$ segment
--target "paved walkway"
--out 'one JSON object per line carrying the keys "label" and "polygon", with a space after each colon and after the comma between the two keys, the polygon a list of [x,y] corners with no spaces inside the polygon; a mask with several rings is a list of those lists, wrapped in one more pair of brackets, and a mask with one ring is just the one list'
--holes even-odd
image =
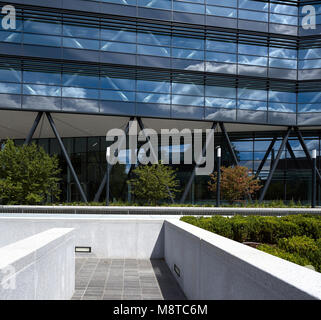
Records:
{"label": "paved walkway", "polygon": [[76,257],[76,285],[73,300],[151,300],[155,299],[160,300],[182,300],[187,299],[171,273],[164,260],[142,260],[120,259],[101,259],[85,257]]}

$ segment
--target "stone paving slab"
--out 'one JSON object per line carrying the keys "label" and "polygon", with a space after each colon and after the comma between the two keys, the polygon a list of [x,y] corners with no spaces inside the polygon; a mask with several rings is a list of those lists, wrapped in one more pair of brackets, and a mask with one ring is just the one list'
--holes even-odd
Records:
{"label": "stone paving slab", "polygon": [[179,286],[176,280],[171,273],[168,267],[163,259],[147,260],[121,259],[100,259],[91,257],[87,255],[81,256],[77,255],[75,264],[76,276],[75,291],[72,300],[169,300],[185,300],[186,298]]}

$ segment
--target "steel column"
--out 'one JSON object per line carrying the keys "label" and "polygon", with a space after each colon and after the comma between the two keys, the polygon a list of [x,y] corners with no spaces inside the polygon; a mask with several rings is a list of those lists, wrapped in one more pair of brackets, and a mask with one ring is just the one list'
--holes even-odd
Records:
{"label": "steel column", "polygon": [[312,174],[312,190],[311,203],[311,207],[314,208],[316,207],[316,192],[317,188],[316,179],[316,168],[317,170],[316,163],[317,158],[316,151],[317,150],[313,150],[313,154],[312,159],[313,163]]}
{"label": "steel column", "polygon": [[[192,185],[196,173],[196,169],[199,167],[197,166],[199,165],[195,164],[191,175],[186,186],[183,194],[180,201],[182,203],[184,203]],[[204,156],[206,149],[206,138],[205,141],[203,141],[202,155]],[[216,129],[217,125],[217,123],[215,122],[213,122],[211,129],[214,130]]]}
{"label": "steel column", "polygon": [[50,125],[58,141],[61,148],[63,154],[73,176],[79,191],[84,202],[88,202],[86,196],[80,183],[76,173],[74,169],[68,154],[66,150],[59,134],[57,130],[54,122],[49,112],[46,112],[46,115]]}
{"label": "steel column", "polygon": [[31,128],[27,137],[24,142],[24,146],[25,145],[31,144],[30,143],[35,132],[40,121],[43,114],[43,111],[39,111],[37,115],[35,120],[34,121],[32,128]]}
{"label": "steel column", "polygon": [[[306,145],[302,135],[300,131],[296,126],[295,129],[295,130],[297,134],[298,138],[307,158],[311,165],[311,169],[312,168],[313,162],[312,158],[308,149]],[[317,178],[319,181],[320,184],[321,182],[321,177],[320,173],[318,169],[316,169],[316,174]]]}
{"label": "steel column", "polygon": [[289,127],[284,137],[276,157],[275,161],[274,161],[268,177],[266,182],[261,193],[259,200],[259,202],[262,202],[270,185],[273,175],[276,169],[280,159],[283,151],[287,142],[292,129],[292,127]]}
{"label": "steel column", "polygon": [[[111,165],[109,164],[108,168],[105,173],[97,192],[95,195],[94,200],[96,202],[98,202],[103,190],[106,185],[107,179],[107,171],[108,169],[108,174],[110,175],[113,165]],[[133,117],[132,116],[126,126],[125,133],[126,137],[127,136],[129,129],[129,122],[134,120],[135,118]]]}
{"label": "steel column", "polygon": [[257,170],[255,177],[258,177],[261,172],[270,153],[275,144],[276,140],[277,142],[277,137],[275,136],[271,142],[265,154],[263,159],[262,160]]}
{"label": "steel column", "polygon": [[234,151],[229,137],[225,128],[224,123],[220,122],[219,124],[222,132],[227,142],[228,149],[233,159],[234,164],[237,165],[238,165],[238,161]]}
{"label": "steel column", "polygon": [[292,159],[293,161],[294,159],[297,168],[299,169],[301,168],[300,164],[295,156],[294,152],[289,142],[290,141],[287,141],[286,146],[289,152]]}
{"label": "steel column", "polygon": [[219,207],[220,205],[220,198],[221,174],[221,150],[220,146],[217,150],[217,178],[216,195],[216,206]]}

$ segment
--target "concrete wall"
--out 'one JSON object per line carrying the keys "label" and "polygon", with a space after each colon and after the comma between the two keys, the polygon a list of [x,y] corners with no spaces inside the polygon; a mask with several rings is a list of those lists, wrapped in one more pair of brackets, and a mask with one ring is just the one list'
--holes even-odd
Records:
{"label": "concrete wall", "polygon": [[[188,299],[308,299],[321,299],[321,274],[239,243],[177,220],[165,220],[165,260]],[[180,270],[180,278],[174,271],[174,263]]]}
{"label": "concrete wall", "polygon": [[70,299],[73,294],[75,286],[75,269],[74,246],[74,240],[73,229],[67,228],[54,228],[13,243],[4,247],[0,248],[0,300],[37,300]]}
{"label": "concrete wall", "polygon": [[[166,219],[158,217],[135,216],[75,215],[23,215],[7,216],[1,215],[0,220],[0,246],[9,241],[16,241],[30,235],[35,234],[53,228],[74,228],[75,240],[73,246],[91,246],[93,256],[101,258],[129,258],[138,259],[161,258],[165,257],[166,262],[186,295],[190,299],[321,299],[321,274],[225,238],[175,219]],[[174,263],[180,270],[180,278],[174,271]]]}
{"label": "concrete wall", "polygon": [[31,235],[53,228],[59,228],[63,227],[75,229],[75,246],[81,246],[90,247],[94,256],[101,258],[127,258],[138,259],[161,258],[164,256],[164,238],[163,225],[164,219],[157,218],[121,216],[115,218],[106,216],[86,215],[30,215],[0,216],[0,247],[7,244],[24,238]]}

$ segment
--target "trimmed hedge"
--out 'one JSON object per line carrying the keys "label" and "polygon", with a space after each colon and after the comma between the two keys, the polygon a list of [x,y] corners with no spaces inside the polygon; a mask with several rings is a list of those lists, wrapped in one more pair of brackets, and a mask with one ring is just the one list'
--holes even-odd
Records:
{"label": "trimmed hedge", "polygon": [[248,241],[262,243],[257,248],[266,252],[301,265],[313,265],[316,270],[321,272],[321,216],[301,215],[291,215],[283,217],[247,216],[241,216],[237,215],[232,217],[224,217],[220,216],[204,217],[184,216],[181,220],[220,235],[234,240],[240,242]]}
{"label": "trimmed hedge", "polygon": [[265,252],[278,257],[297,264],[303,266],[311,265],[311,263],[308,259],[297,254],[290,253],[277,247],[273,247],[269,245],[263,244],[258,247],[258,249]]}

